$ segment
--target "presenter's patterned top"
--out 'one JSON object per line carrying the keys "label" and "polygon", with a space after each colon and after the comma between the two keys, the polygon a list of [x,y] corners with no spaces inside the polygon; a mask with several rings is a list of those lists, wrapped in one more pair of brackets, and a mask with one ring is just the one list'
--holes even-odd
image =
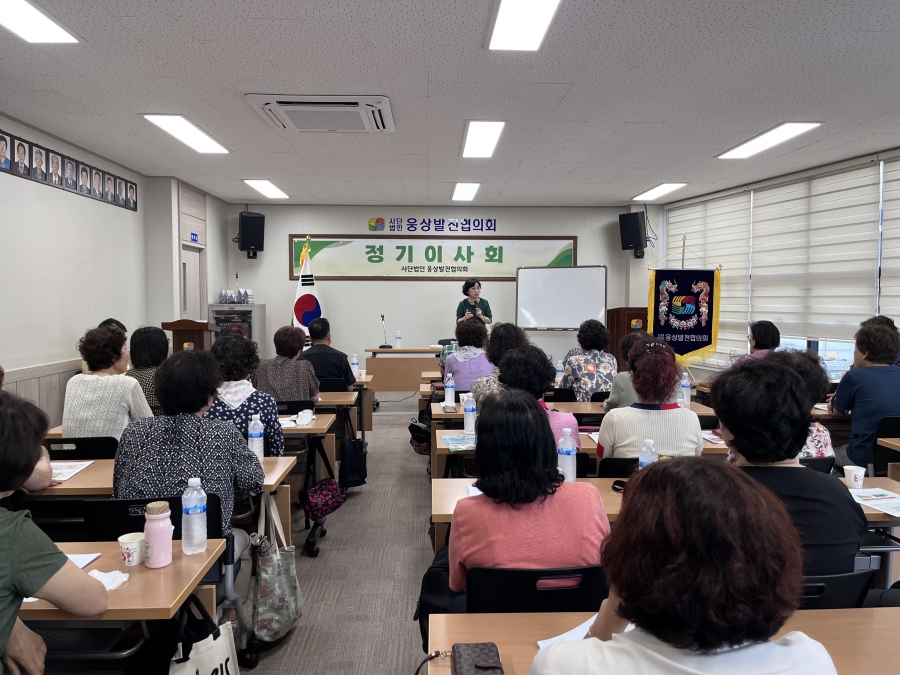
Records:
{"label": "presenter's patterned top", "polygon": [[[204,417],[232,422],[242,435],[246,435],[253,415],[259,415],[269,445],[267,456],[282,456],[284,451],[284,441],[283,434],[278,418],[277,406],[274,398],[268,394],[253,389],[248,381],[224,382],[219,391],[219,396]],[[229,391],[238,386],[245,391],[237,395],[229,395]]]}
{"label": "presenter's patterned top", "polygon": [[574,389],[576,401],[589,403],[592,393],[610,391],[617,372],[617,362],[613,355],[604,351],[594,350],[586,351],[578,349],[569,352],[564,362],[564,371],[561,383],[561,388]]}
{"label": "presenter's patterned top", "polygon": [[63,415],[62,432],[64,437],[80,438],[87,437],[111,437],[120,438],[124,430],[132,420],[154,416],[137,379],[121,375],[102,376],[91,374],[77,374],[67,382]]}
{"label": "presenter's patterned top", "polygon": [[192,414],[181,414],[174,416],[162,416],[135,421],[123,433],[117,452],[114,468],[113,499],[163,498],[182,494],[190,477],[200,477],[204,492],[218,495],[221,501],[223,534],[228,535],[232,530],[230,523],[234,504],[234,489],[250,495],[259,494],[264,481],[264,473],[258,460],[234,425],[228,422],[198,417]]}
{"label": "presenter's patterned top", "polygon": [[319,383],[313,366],[309,361],[293,359],[277,355],[274,359],[261,360],[255,376],[256,387],[259,391],[271,395],[277,402],[290,401],[302,401],[315,400],[319,393]]}
{"label": "presenter's patterned top", "polygon": [[125,373],[126,376],[135,378],[139,383],[147,401],[154,415],[163,415],[162,408],[156,398],[154,390],[154,377],[157,367],[148,367],[146,368],[133,368]]}

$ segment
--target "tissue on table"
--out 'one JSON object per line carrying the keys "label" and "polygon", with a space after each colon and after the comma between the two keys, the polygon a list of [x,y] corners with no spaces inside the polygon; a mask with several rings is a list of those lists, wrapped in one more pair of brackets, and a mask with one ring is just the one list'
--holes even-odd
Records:
{"label": "tissue on table", "polygon": [[129,578],[129,574],[116,570],[109,572],[102,572],[98,570],[92,570],[87,574],[102,582],[108,592],[114,590],[130,579]]}

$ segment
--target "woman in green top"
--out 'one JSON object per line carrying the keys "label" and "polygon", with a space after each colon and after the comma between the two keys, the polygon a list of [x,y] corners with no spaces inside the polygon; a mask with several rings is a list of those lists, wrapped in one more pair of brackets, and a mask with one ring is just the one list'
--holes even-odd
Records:
{"label": "woman in green top", "polygon": [[492,324],[492,314],[488,301],[480,297],[481,289],[481,284],[477,279],[471,278],[463,283],[462,291],[466,298],[459,303],[456,313],[457,323],[462,322],[474,316],[486,324]]}

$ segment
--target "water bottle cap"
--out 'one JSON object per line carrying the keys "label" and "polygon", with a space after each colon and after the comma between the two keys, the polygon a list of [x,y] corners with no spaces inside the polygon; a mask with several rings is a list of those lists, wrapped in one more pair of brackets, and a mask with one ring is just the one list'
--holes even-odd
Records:
{"label": "water bottle cap", "polygon": [[191,487],[200,487],[201,485],[201,479],[198,477],[192,477],[194,478],[189,478],[188,482],[188,486]]}
{"label": "water bottle cap", "polygon": [[251,419],[255,421],[259,421],[260,419],[260,415],[258,414],[254,414]]}
{"label": "water bottle cap", "polygon": [[563,428],[563,431],[564,435],[571,435],[572,431],[571,428]]}
{"label": "water bottle cap", "polygon": [[644,445],[647,446],[649,446],[648,445],[652,447],[654,445],[654,441],[651,439],[644,439]]}

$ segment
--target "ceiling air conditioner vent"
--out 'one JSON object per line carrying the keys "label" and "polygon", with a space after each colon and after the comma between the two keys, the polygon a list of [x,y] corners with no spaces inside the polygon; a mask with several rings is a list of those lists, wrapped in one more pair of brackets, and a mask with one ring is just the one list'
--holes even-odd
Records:
{"label": "ceiling air conditioner vent", "polygon": [[311,132],[395,132],[389,98],[381,96],[305,96],[246,94],[245,98],[263,117],[271,125],[280,129]]}

